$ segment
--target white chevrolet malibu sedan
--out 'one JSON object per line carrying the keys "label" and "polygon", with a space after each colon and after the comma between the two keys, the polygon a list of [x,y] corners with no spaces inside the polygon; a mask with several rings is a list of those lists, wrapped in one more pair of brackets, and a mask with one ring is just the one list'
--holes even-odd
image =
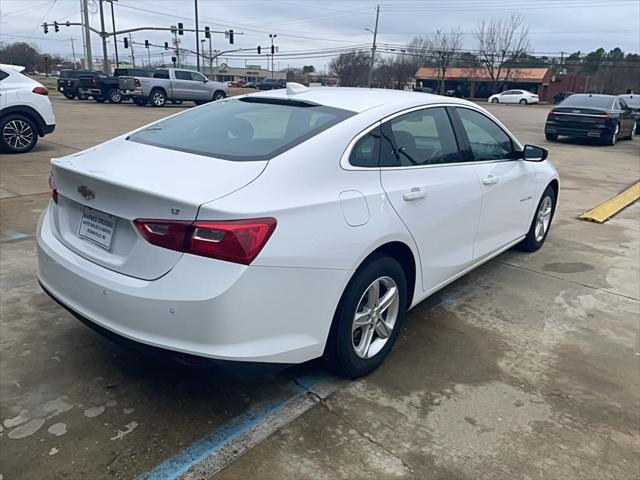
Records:
{"label": "white chevrolet malibu sedan", "polygon": [[171,352],[175,355],[217,362],[244,362],[244,366],[264,363],[286,365],[323,357],[333,369],[351,378],[366,374],[382,363],[396,340],[406,311],[462,275],[515,245],[528,252],[539,249],[547,236],[558,196],[558,175],[543,148],[522,145],[497,119],[473,102],[414,92],[341,88],[308,88],[292,83],[285,89],[225,99],[174,115],[84,151],[52,160],[52,199],[38,225],[39,281],[47,293],[86,323],[109,336]]}

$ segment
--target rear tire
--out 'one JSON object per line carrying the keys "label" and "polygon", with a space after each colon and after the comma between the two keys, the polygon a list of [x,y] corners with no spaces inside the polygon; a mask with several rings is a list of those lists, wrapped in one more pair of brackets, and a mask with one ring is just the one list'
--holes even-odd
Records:
{"label": "rear tire", "polygon": [[547,141],[557,141],[558,137],[558,134],[554,133],[545,133],[545,137]]}
{"label": "rear tire", "polygon": [[357,270],[344,291],[336,310],[323,357],[324,361],[330,369],[341,375],[352,378],[361,377],[375,370],[384,360],[391,350],[399,332],[406,312],[407,292],[407,283],[403,269],[395,258],[384,255],[376,255],[370,259]]}
{"label": "rear tire", "polygon": [[149,101],[152,107],[156,107],[156,108],[165,106],[167,100],[166,95],[164,91],[160,89],[153,89],[150,94]]}
{"label": "rear tire", "polygon": [[147,103],[147,99],[138,97],[137,97],[133,99],[133,101],[134,103],[139,106],[145,106]]}
{"label": "rear tire", "polygon": [[534,252],[541,248],[548,234],[555,211],[557,196],[553,188],[549,184],[542,195],[527,235],[523,241],[517,245],[517,249],[528,252]]}
{"label": "rear tire", "polygon": [[122,95],[119,89],[112,88],[114,89],[110,89],[107,95],[107,97],[110,103],[112,103],[117,104],[122,102]]}
{"label": "rear tire", "polygon": [[616,126],[612,134],[609,138],[605,140],[605,145],[611,146],[615,146],[620,129],[620,124],[616,124]]}
{"label": "rear tire", "polygon": [[519,101],[520,105],[527,105],[528,103],[526,99],[522,99]]}
{"label": "rear tire", "polygon": [[101,96],[93,96],[93,99],[98,103],[104,103],[106,99],[100,95]]}
{"label": "rear tire", "polygon": [[38,132],[35,123],[29,118],[21,114],[9,114],[0,120],[0,150],[9,153],[26,153],[34,148],[38,139]]}
{"label": "rear tire", "polygon": [[67,99],[72,100],[77,96],[74,94],[67,93],[63,93],[63,94]]}

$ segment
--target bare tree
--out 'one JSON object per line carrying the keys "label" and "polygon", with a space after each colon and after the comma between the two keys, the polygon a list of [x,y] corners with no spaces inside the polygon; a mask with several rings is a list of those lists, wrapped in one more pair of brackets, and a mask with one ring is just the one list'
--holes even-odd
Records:
{"label": "bare tree", "polygon": [[339,56],[332,59],[329,64],[330,72],[337,76],[341,86],[355,86],[366,85],[369,71],[370,54],[362,51],[355,51],[339,55]]}
{"label": "bare tree", "polygon": [[438,30],[430,40],[430,48],[433,60],[437,69],[437,74],[439,82],[439,93],[444,95],[446,74],[454,59],[461,47],[462,41],[462,30],[458,27],[447,33]]}
{"label": "bare tree", "polygon": [[416,71],[421,67],[433,65],[431,55],[431,43],[428,37],[420,36],[418,37],[414,37],[411,41],[406,44],[407,61],[413,63]]}
{"label": "bare tree", "polygon": [[528,36],[528,29],[524,24],[524,17],[518,14],[511,14],[509,19],[499,19],[483,20],[474,32],[474,36],[478,42],[478,57],[489,73],[491,80],[491,90],[495,92],[499,84],[505,82],[512,74],[517,65],[517,59],[528,53],[530,49],[530,44]]}

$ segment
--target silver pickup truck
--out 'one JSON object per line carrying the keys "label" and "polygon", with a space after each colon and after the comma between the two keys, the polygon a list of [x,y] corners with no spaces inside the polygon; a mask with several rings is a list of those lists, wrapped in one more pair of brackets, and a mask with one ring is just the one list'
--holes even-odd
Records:
{"label": "silver pickup truck", "polygon": [[153,107],[163,107],[168,100],[176,104],[185,101],[193,101],[198,105],[211,101],[218,100],[227,96],[227,87],[224,83],[210,81],[202,74],[192,70],[168,68],[155,70],[152,77],[119,77],[119,89],[123,96],[132,97],[135,103],[145,106],[148,101]]}

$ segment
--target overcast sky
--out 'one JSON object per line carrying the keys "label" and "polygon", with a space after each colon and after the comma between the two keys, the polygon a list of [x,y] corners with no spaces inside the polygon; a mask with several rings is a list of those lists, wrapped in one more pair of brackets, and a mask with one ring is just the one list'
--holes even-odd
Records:
{"label": "overcast sky", "polygon": [[[280,48],[276,58],[276,68],[313,64],[320,71],[340,48],[359,46],[370,48],[372,36],[365,28],[374,29],[376,4],[381,4],[378,43],[402,45],[415,36],[459,26],[464,31],[464,49],[477,48],[472,33],[480,19],[509,16],[512,12],[522,14],[530,31],[530,38],[535,54],[554,54],[579,50],[586,52],[602,47],[608,50],[618,46],[627,52],[640,52],[640,0],[394,0],[378,1],[354,0],[198,0],[201,28],[207,25],[213,30],[225,31],[232,28],[236,32],[235,45],[231,46],[222,34],[213,34],[213,49],[250,48],[250,52],[230,54],[221,58],[232,65],[259,64],[266,65],[266,56],[255,56],[255,46],[270,46],[269,33],[277,34],[275,44]],[[44,36],[41,25],[43,21],[80,22],[80,0],[0,0],[0,42],[25,41],[36,45],[43,51],[62,54],[71,58],[70,37],[74,37],[77,57],[82,56],[82,36],[80,26],[62,27],[57,35],[52,28]],[[194,28],[194,0],[118,0],[114,7],[117,30],[143,26],[167,27],[183,21],[185,28]],[[161,45],[170,40],[170,32],[138,32],[133,34],[134,41]],[[90,0],[90,24],[99,29],[98,0]],[[182,47],[195,50],[195,33],[184,33]],[[97,35],[92,34],[93,57],[102,55],[101,41]],[[109,4],[105,4],[105,19],[108,31],[112,30]],[[147,57],[145,47],[135,45],[136,58]],[[130,51],[119,45],[120,60],[129,58]],[[151,48],[152,58],[159,58],[164,48]],[[109,55],[113,55],[113,41],[109,40]]]}

